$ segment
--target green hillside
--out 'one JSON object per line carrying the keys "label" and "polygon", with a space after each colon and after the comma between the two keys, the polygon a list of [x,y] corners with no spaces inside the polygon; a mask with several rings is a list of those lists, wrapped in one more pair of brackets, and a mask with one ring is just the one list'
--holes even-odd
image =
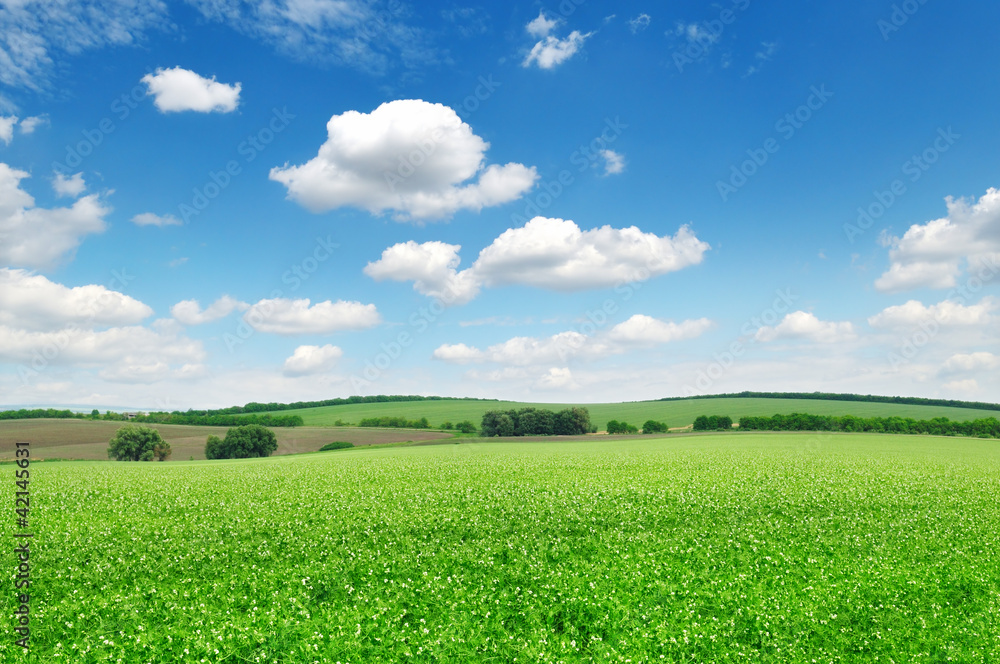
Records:
{"label": "green hillside", "polygon": [[478,426],[483,413],[489,410],[528,407],[547,408],[553,410],[582,405],[589,409],[593,423],[603,430],[608,420],[615,419],[639,426],[648,419],[663,421],[671,427],[688,426],[699,415],[729,415],[735,420],[744,415],[759,415],[789,414],[795,412],[823,415],[853,415],[861,417],[894,416],[928,419],[941,416],[960,421],[999,416],[997,411],[951,407],[804,399],[746,398],[719,398],[601,404],[551,404],[497,401],[489,402],[470,400],[425,401],[384,403],[352,404],[280,411],[284,415],[301,415],[306,426],[333,426],[337,420],[355,424],[363,418],[382,416],[402,416],[408,419],[428,418],[434,427],[448,421],[454,423],[469,419]]}

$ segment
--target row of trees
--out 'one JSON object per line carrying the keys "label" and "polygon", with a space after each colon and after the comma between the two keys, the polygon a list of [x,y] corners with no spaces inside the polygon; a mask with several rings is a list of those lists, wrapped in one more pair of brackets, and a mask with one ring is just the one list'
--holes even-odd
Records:
{"label": "row of trees", "polygon": [[451,397],[408,395],[375,395],[371,396],[354,396],[313,401],[303,401],[287,403],[268,402],[270,403],[251,402],[241,406],[234,406],[221,409],[188,411],[190,413],[202,415],[237,414],[312,408],[343,405],[375,403],[391,403],[425,401],[455,400],[496,401],[496,399],[475,399]]}
{"label": "row of trees", "polygon": [[[620,422],[613,419],[608,422],[606,427],[608,434],[635,434],[640,432],[638,428],[623,421]],[[647,420],[643,425],[641,430],[642,434],[663,433],[668,433],[668,427],[666,423],[653,420]]]}
{"label": "row of trees", "polygon": [[931,398],[869,395],[816,392],[764,392],[742,391],[744,392],[662,398],[658,401],[670,401],[696,399],[741,398],[798,399],[824,400],[915,405],[939,406],[991,410],[1000,410],[1000,404],[995,403],[954,400]]}
{"label": "row of trees", "polygon": [[251,424],[230,428],[223,439],[213,435],[208,436],[205,449],[205,455],[207,459],[231,459],[261,457],[267,457],[277,449],[277,439],[275,433],[266,427],[256,424]]}
{"label": "row of trees", "polygon": [[476,425],[472,422],[468,420],[464,420],[455,424],[454,424],[449,421],[444,422],[441,426],[442,429],[447,430],[457,430],[462,433],[475,433],[477,429]]}
{"label": "row of trees", "polygon": [[732,417],[727,416],[720,416],[716,415],[706,416],[703,415],[696,418],[693,425],[693,430],[698,431],[721,430],[731,430],[733,423]]}
{"label": "row of trees", "polygon": [[191,413],[172,413],[158,412],[134,417],[132,421],[165,424],[194,425],[203,426],[232,426],[255,425],[271,427],[291,427],[302,426],[304,422],[300,415],[272,415],[268,413],[253,415],[227,415],[223,414],[203,415]]}
{"label": "row of trees", "polygon": [[795,413],[789,415],[759,416],[741,416],[739,423],[740,429],[749,430],[790,431],[832,431],[946,435],[955,435],[992,438],[1000,438],[1000,420],[993,417],[964,421],[952,421],[945,417],[941,417],[925,420],[897,417],[874,417],[866,418],[849,415],[841,416],[832,416]]}
{"label": "row of trees", "polygon": [[480,435],[484,437],[501,437],[543,435],[579,435],[594,432],[595,428],[591,425],[589,411],[585,408],[574,407],[555,412],[548,410],[528,407],[503,411],[497,410],[486,411],[483,416],[480,428]]}
{"label": "row of trees", "polygon": [[359,421],[359,427],[402,428],[408,428],[425,429],[431,427],[427,417],[423,417],[418,420],[408,420],[404,417],[398,416],[380,416],[378,417],[364,418]]}

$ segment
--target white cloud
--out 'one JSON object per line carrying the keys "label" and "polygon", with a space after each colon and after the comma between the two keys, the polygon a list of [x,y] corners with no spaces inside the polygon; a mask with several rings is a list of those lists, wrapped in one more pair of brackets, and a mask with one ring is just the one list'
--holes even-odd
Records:
{"label": "white cloud", "polygon": [[48,115],[44,114],[40,116],[33,116],[25,118],[19,123],[19,128],[22,134],[31,134],[39,127],[49,123]]}
{"label": "white cloud", "polygon": [[614,341],[626,344],[640,344],[647,345],[667,343],[674,341],[696,338],[712,327],[713,322],[706,318],[683,321],[679,324],[672,321],[664,321],[645,315],[637,314],[612,328],[609,334],[609,338]]}
{"label": "white cloud", "polygon": [[362,0],[271,0],[267,2],[245,2],[241,0],[189,0],[206,18],[223,23],[242,33],[266,43],[284,55],[311,64],[334,64],[354,67],[377,74],[383,74],[397,61],[410,68],[435,60],[435,54],[427,45],[423,29],[404,23],[409,11],[401,5],[369,2]]}
{"label": "white cloud", "polygon": [[584,334],[575,330],[566,331],[544,338],[518,336],[490,346],[485,351],[465,344],[443,344],[434,351],[432,358],[454,364],[483,363],[494,363],[506,366],[537,366],[567,361],[572,358],[598,359],[612,355],[622,354],[640,347],[649,347],[698,337],[713,325],[708,319],[688,320],[678,323],[660,320],[644,315],[636,315],[605,333]]}
{"label": "white cloud", "polygon": [[0,116],[0,139],[8,146],[13,138],[13,130],[19,119],[17,116]]}
{"label": "white cloud", "polygon": [[761,42],[761,49],[755,53],[755,60],[756,64],[750,66],[744,76],[750,76],[758,72],[763,64],[771,60],[773,56],[777,51],[777,43],[773,42]]}
{"label": "white cloud", "polygon": [[251,306],[242,318],[251,326],[259,331],[287,336],[301,334],[322,334],[345,330],[358,330],[370,328],[382,322],[374,304],[365,305],[355,301],[342,301],[332,302],[328,300],[311,305],[309,298],[293,300],[284,298],[262,300]]}
{"label": "white cloud", "polygon": [[554,367],[549,369],[546,373],[539,378],[535,385],[536,388],[544,390],[575,389],[579,387],[572,374],[569,368],[560,368]]}
{"label": "white cloud", "polygon": [[522,67],[530,67],[533,63],[542,69],[552,69],[569,59],[581,49],[584,43],[593,33],[582,34],[574,29],[564,40],[550,35],[535,44],[522,62]]}
{"label": "white cloud", "polygon": [[802,339],[822,343],[834,343],[852,340],[856,337],[851,322],[831,322],[819,320],[814,314],[802,311],[796,311],[786,315],[776,327],[764,326],[757,330],[755,337],[758,341],[767,342],[782,339]]}
{"label": "white cloud", "polygon": [[373,214],[391,211],[397,220],[426,220],[447,218],[460,210],[477,211],[517,199],[533,186],[538,177],[536,170],[517,163],[485,166],[485,153],[489,146],[449,107],[420,100],[398,100],[384,103],[370,113],[350,111],[332,117],[327,124],[328,138],[314,158],[299,166],[274,167],[269,178],[286,185],[289,197],[315,213],[346,206],[363,209]]}
{"label": "white cloud", "polygon": [[457,344],[444,344],[433,351],[433,358],[450,363],[457,364],[463,364],[475,362],[480,362],[485,358],[485,354],[480,350],[474,347],[471,347],[463,343]]}
{"label": "white cloud", "polygon": [[892,306],[869,318],[868,322],[872,327],[883,328],[911,327],[932,320],[944,325],[984,325],[992,320],[991,312],[1000,308],[1000,302],[996,298],[986,297],[977,304],[967,306],[951,300],[945,300],[935,305],[927,306],[916,300],[909,300],[905,304]]}
{"label": "white cloud", "polygon": [[162,216],[147,212],[138,214],[132,217],[131,221],[138,226],[155,226],[160,227],[174,225],[182,225],[182,221],[170,214]]}
{"label": "white cloud", "polygon": [[40,349],[54,348],[55,352],[46,355],[47,365],[66,365],[82,367],[105,367],[110,378],[118,371],[140,374],[151,367],[199,362],[206,356],[201,343],[179,335],[172,328],[155,325],[151,328],[140,326],[114,327],[104,330],[92,330],[77,328],[49,331],[29,331],[0,324],[0,360],[22,363],[30,367]]}
{"label": "white cloud", "polygon": [[52,183],[53,189],[58,196],[63,197],[71,197],[76,198],[85,191],[87,187],[81,172],[68,177],[61,173],[56,173]]}
{"label": "white cloud", "polygon": [[984,265],[990,278],[995,277],[1000,256],[1000,189],[990,188],[977,202],[971,203],[967,200],[946,198],[948,216],[921,224],[914,224],[900,237],[885,237],[889,249],[890,268],[875,281],[875,288],[883,292],[898,292],[922,287],[940,289],[955,287],[964,266],[973,272],[981,272]]}
{"label": "white cloud", "polygon": [[539,15],[526,25],[527,32],[534,37],[541,39],[548,36],[553,29],[561,23],[561,19],[557,18],[550,19],[545,16],[544,11],[540,11]]}
{"label": "white cloud", "polygon": [[322,346],[308,345],[303,345],[296,348],[292,356],[286,359],[283,368],[284,375],[294,377],[316,374],[327,371],[333,367],[343,354],[342,348],[327,344]]}
{"label": "white cloud", "polygon": [[981,370],[994,370],[1000,368],[1000,357],[990,352],[983,351],[966,354],[957,354],[953,355],[944,363],[943,367],[946,372],[969,372]]}
{"label": "white cloud", "polygon": [[607,149],[600,150],[600,155],[605,161],[605,168],[604,175],[621,174],[625,169],[625,160],[623,155],[613,150]]}
{"label": "white cloud", "polygon": [[129,46],[143,41],[147,29],[169,25],[167,4],[159,0],[131,0],[127,2],[113,2],[93,3],[15,0],[3,3],[0,12],[0,84],[11,87],[38,90],[46,89],[51,74],[66,56],[108,46]]}
{"label": "white cloud", "polygon": [[154,104],[162,113],[189,111],[204,112],[221,112],[226,113],[234,111],[238,107],[241,88],[240,82],[230,85],[217,82],[214,76],[210,79],[205,78],[194,72],[180,67],[169,69],[158,68],[154,74],[147,74],[140,80],[147,85],[149,94],[154,96]]}
{"label": "white cloud", "polygon": [[385,250],[379,260],[366,266],[365,273],[374,278],[401,281],[414,280],[416,290],[450,304],[464,303],[472,299],[481,287],[516,284],[560,291],[575,291],[613,287],[620,283],[647,279],[700,263],[709,245],[699,240],[687,226],[682,226],[674,236],[658,236],[652,233],[644,233],[635,227],[616,229],[609,226],[583,231],[573,221],[535,217],[523,227],[505,231],[483,250],[470,268],[458,272],[459,246],[437,242],[396,244]]}
{"label": "white cloud", "polygon": [[979,387],[978,382],[974,379],[965,379],[961,380],[955,380],[944,384],[943,387],[946,391],[959,393],[967,395],[974,394],[979,391]]}
{"label": "white cloud", "polygon": [[0,324],[30,330],[44,330],[59,329],[70,325],[87,327],[127,325],[137,323],[153,314],[153,310],[142,302],[116,291],[97,285],[80,286],[71,288],[21,269],[0,268]]}
{"label": "white cloud", "polygon": [[629,27],[633,34],[643,31],[650,25],[651,21],[650,15],[642,13],[628,21]]}
{"label": "white cloud", "polygon": [[683,37],[690,43],[700,43],[704,45],[714,44],[719,39],[718,34],[711,32],[704,27],[696,23],[685,24],[683,23],[678,23],[674,34]]}
{"label": "white cloud", "polygon": [[234,311],[246,311],[251,306],[228,295],[223,295],[205,309],[201,309],[198,301],[193,299],[181,301],[171,307],[171,315],[181,324],[190,326],[199,325],[217,320],[229,315]]}
{"label": "white cloud", "polygon": [[465,304],[479,293],[480,285],[469,270],[458,272],[460,245],[452,245],[435,241],[418,244],[413,241],[394,245],[384,250],[380,259],[367,265],[363,272],[377,281],[388,279],[396,281],[414,280],[414,288],[417,292],[451,304]]}
{"label": "white cloud", "polygon": [[86,235],[106,230],[105,216],[111,212],[111,208],[103,206],[96,194],[77,199],[72,207],[48,209],[35,207],[33,197],[20,188],[20,180],[29,176],[27,172],[12,169],[8,164],[0,163],[0,237],[4,238],[0,246],[0,264],[38,268],[49,268],[70,257]]}

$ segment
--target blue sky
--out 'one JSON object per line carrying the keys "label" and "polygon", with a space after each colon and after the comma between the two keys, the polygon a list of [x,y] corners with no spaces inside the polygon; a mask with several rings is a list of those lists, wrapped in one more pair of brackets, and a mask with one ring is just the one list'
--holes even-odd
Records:
{"label": "blue sky", "polygon": [[472,4],[295,0],[166,3],[147,1],[97,4],[89,10],[53,2],[6,3],[0,9],[0,389],[2,403],[174,409],[384,393],[414,393],[563,402],[617,401],[745,390],[853,392],[1000,401],[1000,150],[996,26],[1000,9],[991,3],[879,2],[774,6],[750,0],[716,4],[581,1]]}

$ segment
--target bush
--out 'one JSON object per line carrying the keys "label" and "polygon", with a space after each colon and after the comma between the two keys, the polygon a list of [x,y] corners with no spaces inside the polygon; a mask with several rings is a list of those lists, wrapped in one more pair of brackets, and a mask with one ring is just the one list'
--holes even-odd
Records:
{"label": "bush", "polygon": [[354,447],[354,444],[350,442],[340,441],[336,441],[325,444],[321,447],[319,451],[327,451],[350,448]]}
{"label": "bush", "polygon": [[608,434],[631,434],[638,433],[638,429],[634,426],[630,425],[625,422],[620,422],[616,420],[610,420],[607,425]]}
{"label": "bush", "polygon": [[441,426],[441,429],[446,430],[450,430],[454,429],[454,425],[449,421],[445,421]]}
{"label": "bush", "polygon": [[205,453],[208,459],[222,459],[264,457],[268,456],[277,449],[277,441],[274,432],[263,426],[256,424],[250,424],[230,428],[227,432],[225,438],[220,441],[217,436],[208,436]]}
{"label": "bush", "polygon": [[647,420],[642,427],[642,434],[663,433],[667,433],[668,429],[667,424],[662,422],[651,420]]}
{"label": "bush", "polygon": [[705,416],[703,415],[696,418],[693,425],[693,430],[697,431],[720,430],[731,430],[733,422],[730,416]]}
{"label": "bush", "polygon": [[467,419],[456,424],[455,428],[462,433],[475,433],[477,429],[476,425]]}
{"label": "bush", "polygon": [[114,437],[110,440],[108,451],[109,458],[128,461],[152,461],[154,458],[159,461],[163,461],[171,455],[171,449],[169,443],[165,442],[156,429],[149,427],[132,424],[128,424],[118,429]]}

